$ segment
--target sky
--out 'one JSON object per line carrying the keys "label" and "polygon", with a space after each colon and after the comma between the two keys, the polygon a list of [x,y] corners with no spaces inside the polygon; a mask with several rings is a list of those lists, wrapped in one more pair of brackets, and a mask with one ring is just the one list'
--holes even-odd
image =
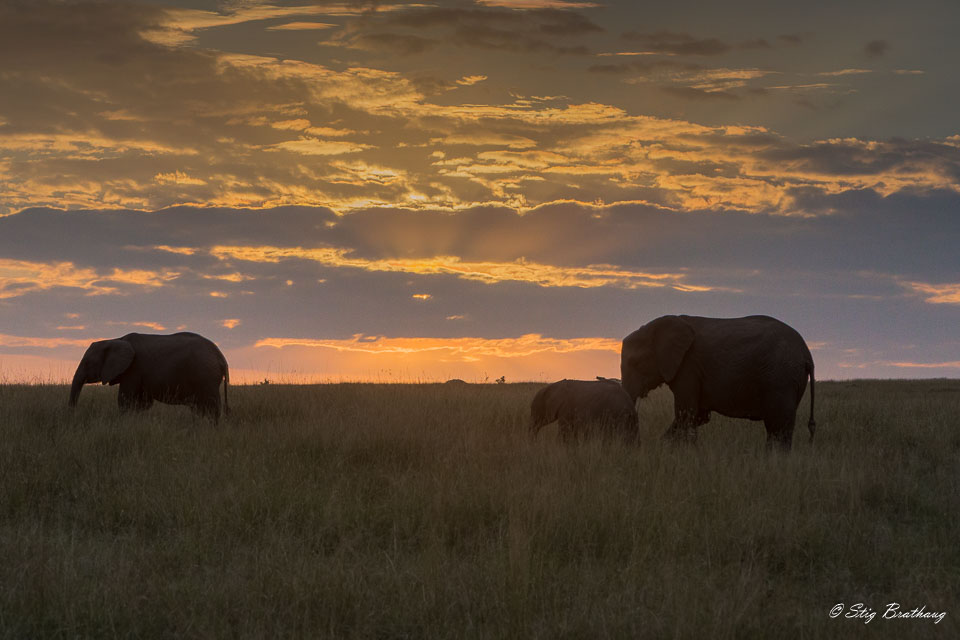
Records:
{"label": "sky", "polygon": [[102,1],[3,0],[0,4],[0,382],[68,380],[89,342],[136,332],[196,331],[221,345],[236,382],[555,380],[619,375],[619,340],[640,326],[666,313],[727,317],[768,314],[796,327],[811,348],[819,379],[959,377],[960,371],[960,121],[957,116],[960,4],[929,0],[848,2],[539,0],[363,1],[155,0]]}

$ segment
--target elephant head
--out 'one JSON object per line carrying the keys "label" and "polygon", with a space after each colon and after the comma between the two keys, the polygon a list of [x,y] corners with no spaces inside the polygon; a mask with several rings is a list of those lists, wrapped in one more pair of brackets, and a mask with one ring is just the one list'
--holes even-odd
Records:
{"label": "elephant head", "polygon": [[83,384],[101,382],[105,384],[116,384],[117,378],[123,374],[133,362],[135,355],[134,347],[124,340],[118,339],[95,341],[88,348],[79,364],[72,381],[69,403],[69,407],[75,407]]}
{"label": "elephant head", "polygon": [[623,340],[621,352],[621,373],[622,385],[633,401],[643,398],[653,389],[664,383],[669,383],[676,376],[685,355],[693,343],[695,336],[695,330],[680,317],[672,315],[658,318],[630,334]]}

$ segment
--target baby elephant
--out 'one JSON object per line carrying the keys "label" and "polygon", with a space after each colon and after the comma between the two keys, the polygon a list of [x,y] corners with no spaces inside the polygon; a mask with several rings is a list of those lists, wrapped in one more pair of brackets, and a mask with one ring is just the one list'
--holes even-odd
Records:
{"label": "baby elephant", "polygon": [[638,435],[638,415],[633,402],[619,382],[605,379],[590,381],[565,379],[548,385],[536,393],[531,405],[530,435],[535,438],[542,426],[558,420],[560,439],[566,442],[594,433],[615,437],[629,443],[635,443]]}

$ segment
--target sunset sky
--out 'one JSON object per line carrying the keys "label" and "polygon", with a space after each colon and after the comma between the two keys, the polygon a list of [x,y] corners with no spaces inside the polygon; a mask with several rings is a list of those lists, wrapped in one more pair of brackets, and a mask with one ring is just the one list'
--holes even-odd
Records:
{"label": "sunset sky", "polygon": [[89,342],[135,331],[158,333],[191,330],[212,338],[225,351],[235,381],[337,381],[547,380],[619,375],[619,340],[654,317],[671,313],[729,317],[768,313],[794,326],[810,344],[820,379],[960,377],[960,38],[960,4],[938,1],[631,1],[497,0],[362,2],[181,0],[104,2],[4,0],[0,3],[0,381],[68,379]]}

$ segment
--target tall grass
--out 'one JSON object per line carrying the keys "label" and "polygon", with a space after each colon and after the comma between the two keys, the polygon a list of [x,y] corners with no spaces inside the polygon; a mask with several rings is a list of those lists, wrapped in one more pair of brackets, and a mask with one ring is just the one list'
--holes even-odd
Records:
{"label": "tall grass", "polygon": [[[0,638],[95,637],[596,638],[957,637],[960,605],[960,381],[818,382],[817,441],[811,446],[801,425],[791,455],[765,454],[762,424],[714,417],[693,449],[661,445],[659,437],[670,421],[672,397],[664,388],[640,404],[642,445],[634,450],[602,441],[563,447],[549,428],[533,443],[525,437],[529,403],[539,385],[382,385],[252,386],[231,388],[232,415],[217,426],[195,419],[182,407],[156,406],[144,415],[120,418],[111,388],[87,387],[74,414],[66,410],[67,388],[53,385],[0,386]],[[889,602],[948,613],[942,622],[880,619]],[[879,612],[871,622],[827,616],[837,603],[863,603]],[[805,426],[808,403],[804,399],[797,423]]]}

